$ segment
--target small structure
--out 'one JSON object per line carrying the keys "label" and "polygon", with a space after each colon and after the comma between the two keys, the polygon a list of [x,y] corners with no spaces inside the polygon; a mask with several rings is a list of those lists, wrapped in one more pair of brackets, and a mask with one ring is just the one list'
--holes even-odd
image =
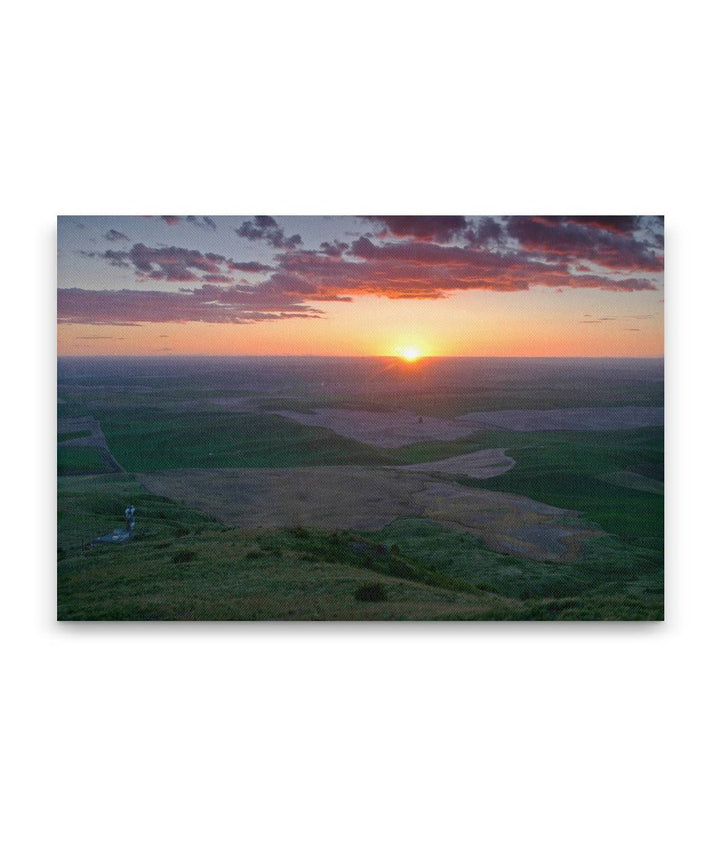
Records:
{"label": "small structure", "polygon": [[101,536],[93,540],[90,545],[96,545],[110,543],[116,544],[119,543],[126,543],[133,538],[135,523],[135,506],[131,503],[125,510],[124,514],[126,522],[125,528],[117,528],[107,535]]}

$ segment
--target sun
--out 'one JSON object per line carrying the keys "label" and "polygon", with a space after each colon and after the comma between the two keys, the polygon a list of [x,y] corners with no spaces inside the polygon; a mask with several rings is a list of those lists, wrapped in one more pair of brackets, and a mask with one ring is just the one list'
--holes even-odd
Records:
{"label": "sun", "polygon": [[405,346],[403,347],[398,347],[395,349],[399,356],[401,358],[408,362],[413,362],[420,358],[421,354],[420,350],[414,346]]}

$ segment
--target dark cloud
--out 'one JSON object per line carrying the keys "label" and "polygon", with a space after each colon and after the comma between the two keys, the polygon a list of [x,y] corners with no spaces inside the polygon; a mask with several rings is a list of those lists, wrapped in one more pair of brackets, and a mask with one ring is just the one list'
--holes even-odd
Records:
{"label": "dark cloud", "polygon": [[326,255],[338,257],[340,256],[349,249],[349,244],[335,240],[331,243],[327,242],[322,242],[320,245],[320,252]]}
{"label": "dark cloud", "polygon": [[621,234],[627,234],[635,231],[638,227],[639,218],[635,216],[602,216],[579,215],[559,218],[543,218],[547,220],[556,219],[581,225],[594,227]]}
{"label": "dark cloud", "polygon": [[282,282],[285,287],[310,299],[323,300],[360,294],[371,294],[397,298],[440,298],[453,291],[476,289],[498,291],[520,291],[535,286],[578,288],[596,288],[615,291],[653,290],[656,284],[648,278],[574,273],[565,259],[559,258],[552,263],[539,261],[533,254],[519,251],[501,253],[488,250],[435,244],[426,242],[375,243],[363,236],[352,244],[350,251],[353,258],[340,258],[307,251],[288,253],[278,259],[280,269],[265,283],[259,283],[259,289]]}
{"label": "dark cloud", "polygon": [[112,241],[123,240],[128,241],[130,240],[127,235],[114,229],[110,229],[104,236],[105,240]]}
{"label": "dark cloud", "polygon": [[545,255],[549,259],[562,258],[582,260],[608,269],[649,272],[662,272],[664,264],[662,255],[649,248],[647,244],[626,234],[585,224],[581,225],[568,218],[532,217],[512,217],[508,223],[508,234],[518,241],[523,250]]}
{"label": "dark cloud", "polygon": [[252,241],[257,240],[264,240],[275,248],[288,250],[294,249],[303,243],[299,233],[290,237],[286,237],[283,230],[273,217],[260,215],[244,222],[235,231],[239,236]]}
{"label": "dark cloud", "polygon": [[154,291],[62,289],[58,291],[58,322],[63,323],[97,324],[126,326],[152,322],[184,322],[199,321],[215,323],[249,323],[287,318],[318,318],[323,313],[283,293],[257,293],[253,289],[233,288],[221,288],[210,284],[179,293]]}
{"label": "dark cloud", "polygon": [[208,253],[177,247],[150,248],[143,244],[136,244],[128,251],[107,250],[102,253],[81,252],[85,256],[103,259],[110,264],[117,267],[132,267],[140,280],[151,280],[173,282],[190,282],[211,281],[234,282],[232,272],[259,273],[274,270],[270,267],[257,262],[239,262],[215,253]]}
{"label": "dark cloud", "polygon": [[221,283],[230,284],[234,282],[233,277],[222,274],[207,274],[202,277],[203,282],[214,283]]}
{"label": "dark cloud", "polygon": [[128,253],[124,251],[119,251],[107,250],[101,254],[89,252],[82,252],[82,255],[89,257],[98,257],[102,258],[112,266],[129,268],[131,266],[128,260]]}
{"label": "dark cloud", "polygon": [[255,273],[265,272],[273,270],[273,267],[257,262],[240,262],[228,261],[228,267],[233,270],[244,272]]}
{"label": "dark cloud", "polygon": [[411,238],[422,241],[436,241],[440,243],[447,243],[464,231],[470,225],[466,217],[462,216],[396,216],[374,215],[361,218],[377,224],[382,228],[377,237],[384,238],[390,236],[400,238]]}
{"label": "dark cloud", "polygon": [[501,225],[496,219],[489,217],[480,217],[476,224],[472,225],[464,232],[463,236],[466,242],[471,246],[484,246],[491,242],[498,244],[501,240],[503,236],[503,231]]}

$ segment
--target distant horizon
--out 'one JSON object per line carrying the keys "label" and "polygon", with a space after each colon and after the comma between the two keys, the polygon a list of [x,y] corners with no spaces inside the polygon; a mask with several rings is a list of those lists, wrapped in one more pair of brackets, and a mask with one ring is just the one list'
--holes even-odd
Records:
{"label": "distant horizon", "polygon": [[[330,360],[336,359],[353,360],[391,359],[405,365],[405,360],[396,354],[245,354],[205,354],[191,353],[135,354],[130,353],[120,354],[58,354],[56,359],[79,359],[83,360],[108,359],[142,359],[171,360],[176,358],[187,359],[307,359]],[[632,360],[641,361],[664,360],[666,355],[596,355],[567,355],[526,356],[522,355],[423,355],[414,360],[414,365],[418,365],[425,361],[436,360],[583,360],[587,361]]]}

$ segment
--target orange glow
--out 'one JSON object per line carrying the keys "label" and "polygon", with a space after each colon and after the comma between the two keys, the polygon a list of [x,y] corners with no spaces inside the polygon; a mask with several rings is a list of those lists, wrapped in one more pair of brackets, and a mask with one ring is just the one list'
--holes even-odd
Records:
{"label": "orange glow", "polygon": [[414,362],[421,356],[421,352],[417,347],[411,346],[406,346],[402,347],[397,347],[396,351],[401,358],[408,362]]}
{"label": "orange glow", "polygon": [[[660,294],[651,292],[634,295],[570,294],[563,300],[546,288],[532,293],[494,294],[460,294],[438,301],[402,300],[391,301],[378,297],[358,297],[351,303],[324,304],[324,317],[315,320],[298,318],[253,324],[224,324],[159,322],[128,326],[65,324],[58,325],[58,350],[61,355],[115,354],[120,355],[204,354],[211,355],[259,355],[394,356],[409,365],[408,354],[416,351],[417,359],[432,356],[564,357],[585,356],[660,356],[663,352],[663,308]],[[599,323],[585,323],[602,317]]]}

